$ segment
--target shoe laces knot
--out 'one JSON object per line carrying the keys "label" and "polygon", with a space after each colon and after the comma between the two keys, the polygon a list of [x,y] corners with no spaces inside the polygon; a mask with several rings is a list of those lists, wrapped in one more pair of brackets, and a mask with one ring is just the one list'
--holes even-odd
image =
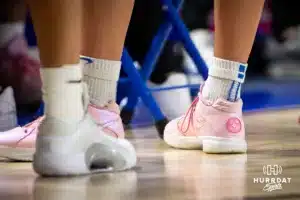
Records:
{"label": "shoe laces knot", "polygon": [[[182,133],[186,133],[189,129],[191,124],[192,126],[193,124],[193,119],[194,113],[196,109],[197,104],[199,101],[199,97],[198,97],[196,98],[195,98],[188,110],[186,114],[185,115],[180,127],[179,128]],[[185,129],[184,126],[186,122],[186,120],[188,124],[187,125]]]}

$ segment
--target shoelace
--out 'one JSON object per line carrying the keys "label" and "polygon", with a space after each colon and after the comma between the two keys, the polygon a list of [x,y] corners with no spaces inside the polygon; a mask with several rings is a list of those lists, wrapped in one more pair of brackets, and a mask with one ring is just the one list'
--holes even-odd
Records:
{"label": "shoelace", "polygon": [[[197,103],[198,103],[199,99],[199,97],[198,97],[196,98],[195,98],[188,110],[185,116],[181,125],[180,130],[182,133],[186,133],[188,131],[191,124],[193,125],[193,115],[195,111]],[[186,129],[184,131],[184,125],[186,121],[187,120],[188,120],[188,124]]]}
{"label": "shoelace", "polygon": [[[16,146],[17,145],[26,138],[30,136],[32,134],[33,134],[35,129],[37,129],[37,128],[44,118],[45,117],[39,117],[39,118],[32,122],[22,127],[23,131],[24,129],[25,135],[16,142]],[[36,124],[32,129],[31,125],[35,124]]]}

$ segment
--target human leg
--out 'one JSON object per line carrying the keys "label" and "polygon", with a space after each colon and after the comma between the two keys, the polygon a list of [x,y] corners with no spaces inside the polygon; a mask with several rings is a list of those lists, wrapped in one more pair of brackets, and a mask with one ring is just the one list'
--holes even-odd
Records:
{"label": "human leg", "polygon": [[[124,154],[129,155],[135,154],[132,146],[128,142],[122,146],[117,144],[113,150],[111,144],[116,143],[116,139],[106,135],[103,130],[103,127],[98,127],[91,118],[87,111],[89,102],[87,90],[83,82],[82,65],[79,60],[81,50],[82,28],[82,1],[64,0],[41,1],[35,0],[29,0],[29,5],[33,19],[39,47],[41,62],[43,66],[42,71],[45,107],[45,119],[40,127],[40,131],[37,138],[36,151],[34,158],[34,168],[37,173],[44,175],[67,175],[82,174],[106,170],[120,170],[129,168],[135,165],[136,159],[132,158],[131,163],[124,161]],[[127,149],[122,149],[125,145]]]}
{"label": "human leg", "polygon": [[199,94],[185,116],[172,121],[166,126],[164,138],[167,143],[173,147],[190,149],[201,148],[206,152],[211,153],[245,152],[247,148],[245,140],[245,130],[242,118],[242,102],[240,98],[240,89],[246,75],[247,62],[253,43],[264,2],[263,0],[258,0],[254,2],[250,2],[246,0],[235,0],[229,1],[215,0],[215,48],[214,57],[209,68],[209,76]]}
{"label": "human leg", "polygon": [[121,63],[120,61],[123,49],[126,34],[133,6],[133,0],[129,0],[121,1],[117,0],[109,1],[101,0],[99,1],[93,0],[84,2],[83,23],[83,40],[82,55],[91,60],[93,62],[87,62],[84,69],[84,80],[88,83],[92,104],[102,107],[110,101],[115,102],[117,81],[119,77]]}

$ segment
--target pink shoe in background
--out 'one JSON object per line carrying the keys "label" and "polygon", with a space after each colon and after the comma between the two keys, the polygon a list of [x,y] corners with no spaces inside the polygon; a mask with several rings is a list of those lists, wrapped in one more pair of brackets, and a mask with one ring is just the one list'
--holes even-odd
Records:
{"label": "pink shoe in background", "polygon": [[103,130],[106,134],[116,138],[124,139],[125,138],[125,134],[123,125],[122,120],[120,116],[120,111],[119,107],[116,103],[112,102],[111,102],[106,105],[107,106],[99,107],[90,104],[88,110],[91,115],[97,124],[97,125],[101,126]]}
{"label": "pink shoe in background", "polygon": [[23,105],[27,108],[29,104],[35,104],[40,105],[40,101],[42,100],[42,90],[41,92],[42,83],[40,73],[40,64],[38,60],[33,59],[33,57],[29,56],[29,51],[27,43],[23,35],[16,35],[6,46],[0,49],[0,85],[4,88],[12,86],[14,93],[16,104],[18,108]]}
{"label": "pink shoe in background", "polygon": [[36,137],[38,133],[38,128],[43,119],[43,117],[41,117],[23,127],[17,127],[8,131],[2,132],[0,132],[0,157],[2,157],[14,160],[21,161],[32,161],[33,159],[33,155],[35,151],[35,147]]}
{"label": "pink shoe in background", "polygon": [[242,100],[235,102],[231,102],[221,99],[219,99],[214,102],[209,102],[202,97],[200,92],[198,96],[194,101],[185,116],[172,120],[166,127],[164,133],[164,139],[167,144],[173,147],[183,149],[201,149],[207,153],[244,153],[247,149],[247,144],[245,140],[245,129],[242,117]]}

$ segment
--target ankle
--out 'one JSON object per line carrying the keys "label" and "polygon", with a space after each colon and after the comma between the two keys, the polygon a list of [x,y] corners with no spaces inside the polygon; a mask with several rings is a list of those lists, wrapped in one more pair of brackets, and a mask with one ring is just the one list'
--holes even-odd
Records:
{"label": "ankle", "polygon": [[213,60],[212,65],[209,69],[209,76],[207,80],[203,89],[203,97],[209,100],[214,101],[219,98],[222,98],[229,101],[234,102],[240,99],[241,87],[245,79],[246,74],[247,64],[216,58],[214,56]]}
{"label": "ankle", "polygon": [[116,99],[117,82],[119,78],[121,63],[120,61],[116,61],[100,59],[82,56],[81,59],[88,62],[84,63],[84,68],[83,72],[84,76],[84,81],[88,83],[90,98],[91,103],[97,106],[103,107],[105,105],[110,101],[115,101]]}

